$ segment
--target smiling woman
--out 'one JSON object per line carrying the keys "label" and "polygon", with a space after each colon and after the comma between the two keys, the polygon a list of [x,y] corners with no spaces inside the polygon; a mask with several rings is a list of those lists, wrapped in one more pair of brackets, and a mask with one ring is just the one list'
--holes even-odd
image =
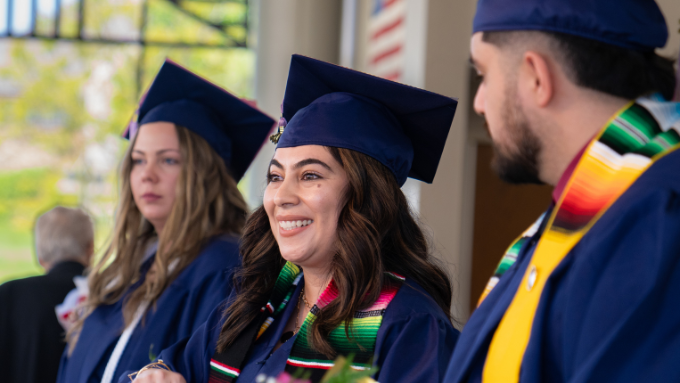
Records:
{"label": "smiling woman", "polygon": [[236,186],[274,123],[272,119],[221,89],[170,62],[165,62],[139,109],[139,118],[126,135],[132,140],[121,167],[121,193],[111,243],[103,257],[93,268],[88,278],[89,294],[82,313],[68,335],[69,347],[61,362],[58,382],[112,382],[123,371],[142,368],[163,349],[188,336],[206,320],[210,311],[230,292],[232,271],[239,264],[238,241],[246,220],[247,206]]}
{"label": "smiling woman", "polygon": [[280,149],[275,153],[268,176],[268,186],[265,191],[263,206],[268,217],[268,222],[283,258],[298,265],[303,265],[307,273],[306,284],[316,284],[317,288],[307,290],[311,297],[319,296],[317,291],[329,281],[325,280],[314,281],[310,280],[310,275],[319,275],[323,277],[330,275],[330,263],[332,259],[334,242],[340,211],[344,205],[348,179],[347,174],[338,161],[334,159],[329,150],[321,146],[311,145],[306,147]]}
{"label": "smiling woman", "polygon": [[203,327],[188,340],[162,352],[159,357],[172,371],[144,371],[134,382],[254,382],[259,374],[275,376],[283,371],[308,373],[312,382],[320,382],[338,355],[353,355],[353,369],[379,368],[375,378],[385,382],[440,382],[458,336],[450,320],[452,289],[450,279],[429,253],[427,241],[400,188],[408,176],[432,183],[455,110],[456,100],[301,56],[293,56],[278,133],[270,138],[278,144],[269,169],[263,203],[247,220],[241,245],[242,267],[236,274],[237,287],[225,306],[217,307]]}

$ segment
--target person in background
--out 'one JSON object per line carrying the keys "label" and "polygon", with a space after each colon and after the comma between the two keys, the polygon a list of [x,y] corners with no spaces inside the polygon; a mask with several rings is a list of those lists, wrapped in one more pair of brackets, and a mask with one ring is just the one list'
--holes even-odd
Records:
{"label": "person in background", "polygon": [[0,370],[2,374],[1,381],[7,383],[35,383],[52,382],[56,380],[60,357],[66,344],[63,342],[64,330],[59,323],[55,314],[55,306],[61,302],[70,290],[74,288],[74,277],[80,276],[89,264],[94,248],[94,234],[93,223],[89,215],[79,209],[58,206],[39,216],[35,225],[35,248],[38,262],[45,271],[45,275],[31,277],[10,281],[0,285]]}
{"label": "person in background", "polygon": [[162,352],[153,367],[168,367],[177,372],[147,367],[134,382],[255,382],[258,375],[276,376],[284,371],[293,374],[301,370],[314,382],[319,382],[338,356],[354,355],[352,365],[356,370],[379,366],[374,378],[382,382],[441,382],[458,335],[451,322],[452,287],[449,278],[431,255],[425,238],[400,188],[409,176],[429,183],[433,181],[458,102],[450,98],[295,54],[291,63],[278,133],[271,137],[278,144],[268,172],[263,205],[253,213],[245,229],[242,248],[243,267],[227,309],[218,306],[209,319],[190,339]]}
{"label": "person in background", "polygon": [[482,79],[474,101],[474,110],[485,117],[495,150],[494,167],[503,180],[515,183],[546,183],[554,186],[553,201],[547,212],[508,249],[464,329],[447,371],[446,382],[680,382],[680,304],[680,103],[669,102],[676,86],[672,62],[654,53],[667,42],[668,31],[663,14],[654,0],[479,0],[473,26],[471,61]]}
{"label": "person in background", "polygon": [[675,101],[680,101],[680,52],[678,55],[678,60],[675,65],[677,65],[678,69],[675,73],[675,97],[673,97],[674,102]]}
{"label": "person in background", "polygon": [[207,318],[212,309],[230,293],[232,272],[239,264],[238,242],[246,220],[247,206],[236,186],[276,122],[248,104],[170,61],[165,61],[139,108],[138,116],[125,134],[131,141],[121,167],[121,192],[111,244],[90,274],[88,296],[78,320],[68,334],[68,346],[62,357],[58,381],[64,383],[109,382],[122,371],[143,367],[164,348],[192,334]]}

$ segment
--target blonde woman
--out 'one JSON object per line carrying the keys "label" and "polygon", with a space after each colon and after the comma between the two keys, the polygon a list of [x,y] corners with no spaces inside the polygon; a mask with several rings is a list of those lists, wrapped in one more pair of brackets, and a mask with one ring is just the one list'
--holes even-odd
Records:
{"label": "blonde woman", "polygon": [[237,183],[264,141],[274,121],[249,105],[168,60],[161,69],[139,109],[138,124],[133,124],[127,133],[132,142],[123,161],[121,175],[121,193],[111,245],[89,276],[89,294],[82,315],[67,336],[69,344],[62,358],[58,381],[63,383],[108,382],[125,370],[138,369],[147,364],[164,348],[188,336],[204,322],[213,308],[230,293],[232,272],[239,263],[238,240],[245,223],[247,206],[237,187]]}

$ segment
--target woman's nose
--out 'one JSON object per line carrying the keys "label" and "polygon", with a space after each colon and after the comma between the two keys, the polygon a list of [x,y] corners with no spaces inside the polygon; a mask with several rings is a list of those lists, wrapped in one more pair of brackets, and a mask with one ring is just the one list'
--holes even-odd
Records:
{"label": "woman's nose", "polygon": [[294,179],[286,178],[282,182],[276,192],[274,199],[274,203],[278,206],[291,205],[297,205],[299,202],[299,198],[297,192],[297,184]]}
{"label": "woman's nose", "polygon": [[141,175],[142,177],[142,181],[145,182],[150,182],[154,183],[158,181],[158,175],[156,166],[153,162],[149,161],[144,167]]}

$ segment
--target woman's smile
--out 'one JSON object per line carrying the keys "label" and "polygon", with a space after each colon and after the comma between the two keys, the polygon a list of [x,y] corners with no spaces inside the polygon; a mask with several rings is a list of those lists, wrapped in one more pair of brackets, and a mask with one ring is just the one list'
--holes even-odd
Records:
{"label": "woman's smile", "polygon": [[308,217],[288,215],[282,215],[276,217],[279,225],[279,234],[284,237],[288,237],[296,235],[300,233],[309,227],[314,221]]}

